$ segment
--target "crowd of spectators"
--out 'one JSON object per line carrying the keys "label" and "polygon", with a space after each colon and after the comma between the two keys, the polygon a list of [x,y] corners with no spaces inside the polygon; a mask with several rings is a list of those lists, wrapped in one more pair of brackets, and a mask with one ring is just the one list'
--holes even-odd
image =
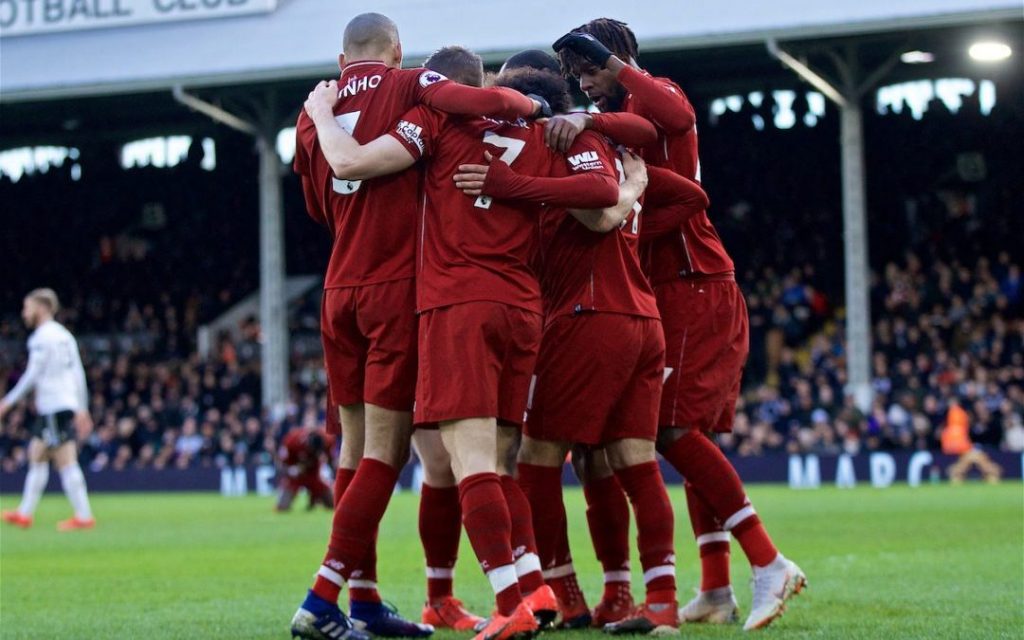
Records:
{"label": "crowd of spectators", "polygon": [[[795,128],[754,127],[755,118],[771,123],[769,102],[701,123],[703,179],[712,201],[712,217],[735,261],[750,311],[751,353],[733,434],[720,437],[726,452],[747,457],[773,451],[831,453],[902,449],[937,449],[949,398],[957,397],[970,414],[974,442],[993,448],[1024,450],[1024,264],[1020,149],[1002,142],[1021,135],[1020,104],[1004,103],[984,117],[969,99],[956,115],[935,104],[919,122],[904,112],[866,115],[875,405],[862,413],[845,393],[842,235],[837,114],[830,109],[811,128],[799,112]],[[22,293],[40,284],[57,288],[66,306],[59,316],[83,343],[95,430],[82,446],[83,463],[91,469],[158,468],[269,462],[281,437],[294,425],[323,423],[326,384],[319,354],[303,348],[292,353],[289,406],[278,416],[260,411],[259,324],[251,317],[232,335],[221,335],[207,358],[197,355],[197,329],[256,288],[258,258],[255,156],[229,134],[213,171],[201,170],[198,147],[177,167],[122,169],[82,152],[83,177],[76,182],[60,167],[13,182],[0,175],[0,196],[19,210],[0,246],[16,269],[0,296],[0,386],[10,387],[23,368],[25,331],[17,317]],[[285,185],[287,265],[290,273],[319,273],[327,259],[327,237],[304,215],[300,189],[290,174]],[[24,464],[28,407],[13,411],[0,429],[0,470],[12,471]],[[315,290],[292,303],[289,318],[293,338],[316,342],[319,296]],[[23,242],[29,236],[47,238],[47,243]]]}
{"label": "crowd of spectators", "polygon": [[[973,441],[985,447],[1024,450],[1024,301],[1020,274],[1024,261],[1024,191],[1017,176],[1024,172],[1024,152],[1004,140],[1022,134],[1022,103],[1004,100],[985,116],[975,96],[966,96],[956,115],[940,100],[933,100],[921,120],[914,120],[910,108],[865,114],[871,279],[873,407],[862,413],[846,395],[843,290],[841,192],[839,164],[820,160],[838,157],[838,119],[830,109],[812,128],[804,124],[808,108],[799,95],[794,105],[797,125],[787,131],[754,124],[772,121],[775,107],[768,101],[724,113],[715,125],[702,128],[702,167],[716,225],[735,260],[750,312],[751,352],[733,434],[720,439],[726,451],[754,456],[767,451],[834,453],[886,449],[938,449],[950,399],[958,398],[970,416]],[[735,150],[741,148],[758,169],[737,160]]]}

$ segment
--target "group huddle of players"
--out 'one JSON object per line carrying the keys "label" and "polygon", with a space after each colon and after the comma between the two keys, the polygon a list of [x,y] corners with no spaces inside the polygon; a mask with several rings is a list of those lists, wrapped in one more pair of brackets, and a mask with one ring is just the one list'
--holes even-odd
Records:
{"label": "group huddle of players", "polygon": [[[511,56],[486,89],[481,58],[461,47],[442,47],[418,69],[404,69],[396,24],[380,14],[361,14],[346,26],[338,81],[322,82],[309,94],[297,124],[295,170],[301,177],[308,213],[328,229],[334,242],[325,280],[321,324],[332,416],[343,433],[334,490],[334,516],[328,548],[313,585],[292,621],[292,636],[312,638],[422,637],[441,627],[477,631],[479,640],[531,637],[541,629],[599,627],[612,634],[675,633],[682,622],[729,623],[739,619],[729,575],[729,538],[735,537],[752,565],[754,592],[744,629],[763,628],[781,615],[788,599],[806,585],[804,573],[773,546],[735,471],[708,434],[730,429],[748,347],[747,315],[732,263],[705,211],[708,201],[700,187],[694,110],[678,85],[640,69],[635,35],[621,22],[601,18],[574,29],[553,44],[557,58],[536,49]],[[376,532],[411,443],[425,467],[419,527],[426,555],[428,595],[421,622],[409,621],[381,602],[376,583]],[[586,495],[588,525],[606,584],[599,602],[590,609],[578,584],[569,549],[561,483],[562,467],[569,453]],[[658,452],[686,478],[687,505],[702,560],[700,593],[680,609],[676,592],[673,510],[656,458]],[[495,593],[496,608],[487,619],[472,614],[452,595],[453,570],[462,526]],[[635,605],[630,590],[629,543],[630,505],[636,524],[646,598]],[[600,113],[572,113],[567,77],[573,77]],[[348,616],[336,604],[346,583],[351,601]]]}

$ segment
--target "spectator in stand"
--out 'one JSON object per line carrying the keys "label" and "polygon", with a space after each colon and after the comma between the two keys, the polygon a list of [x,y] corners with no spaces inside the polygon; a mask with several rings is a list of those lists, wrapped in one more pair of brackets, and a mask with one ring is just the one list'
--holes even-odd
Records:
{"label": "spectator in stand", "polygon": [[961,405],[959,399],[954,396],[949,401],[950,407],[946,419],[946,423],[941,436],[942,450],[945,454],[959,456],[957,462],[949,468],[948,472],[951,482],[958,484],[962,482],[972,467],[977,467],[988,482],[995,483],[999,481],[1002,471],[1001,467],[992,461],[984,451],[972,443],[970,435],[970,417]]}

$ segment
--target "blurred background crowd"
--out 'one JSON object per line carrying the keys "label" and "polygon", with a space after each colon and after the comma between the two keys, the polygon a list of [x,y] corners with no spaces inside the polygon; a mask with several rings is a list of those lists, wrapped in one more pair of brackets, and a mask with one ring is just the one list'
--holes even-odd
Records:
{"label": "blurred background crowd", "polygon": [[[940,448],[940,434],[954,398],[968,413],[972,441],[997,450],[1024,451],[1024,221],[1019,176],[1024,175],[1021,144],[1024,103],[1008,95],[985,115],[970,95],[954,114],[938,99],[917,120],[907,107],[865,113],[875,401],[869,412],[859,411],[844,393],[842,221],[838,153],[838,116],[830,106],[813,116],[806,95],[798,94],[792,108],[796,124],[784,129],[774,125],[778,107],[768,94],[756,106],[749,100],[718,113],[709,105],[698,105],[704,185],[712,200],[710,214],[735,262],[750,312],[751,352],[733,433],[719,440],[728,453],[747,457],[775,451],[829,453]],[[0,298],[0,387],[10,388],[24,369],[26,332],[18,315],[23,294],[38,285],[56,288],[64,308],[58,316],[79,339],[86,365],[95,430],[82,447],[83,464],[94,470],[270,462],[282,435],[294,426],[324,423],[325,377],[318,348],[319,294],[317,286],[288,305],[292,342],[290,402],[279,416],[260,411],[260,325],[253,315],[214,337],[205,357],[200,355],[199,329],[258,288],[257,163],[248,140],[219,134],[215,168],[203,168],[204,148],[195,142],[181,164],[122,168],[106,147],[16,180],[0,174],[0,199],[18,206],[5,208],[0,250],[10,268]],[[291,274],[322,274],[329,250],[329,237],[305,215],[298,182],[289,172],[285,180],[287,270]],[[24,465],[30,406],[11,412],[0,432],[0,468],[9,472]],[[34,239],[44,239],[49,247],[44,260]]]}

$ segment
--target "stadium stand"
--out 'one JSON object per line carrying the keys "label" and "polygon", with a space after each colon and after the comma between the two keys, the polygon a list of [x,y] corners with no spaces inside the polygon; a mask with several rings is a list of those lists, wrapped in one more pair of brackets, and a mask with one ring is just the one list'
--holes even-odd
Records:
{"label": "stadium stand", "polygon": [[[751,355],[734,433],[720,439],[728,453],[746,457],[772,451],[831,453],[902,449],[937,450],[950,396],[959,396],[970,415],[974,442],[1011,451],[1024,450],[1024,290],[1019,175],[1024,174],[1021,149],[1004,141],[1021,137],[1023,103],[1005,94],[987,116],[969,95],[955,115],[936,99],[919,121],[905,108],[898,113],[866,114],[876,404],[864,415],[844,395],[841,233],[838,166],[816,159],[835,155],[838,124],[832,108],[808,127],[806,95],[797,94],[794,128],[781,129],[771,125],[778,108],[770,99],[710,118],[707,104],[701,107],[702,164],[716,224],[736,263],[751,315]],[[246,141],[227,136],[218,139],[218,164],[212,171],[202,170],[199,144],[174,168],[122,168],[83,153],[83,178],[72,181],[67,164],[13,181],[0,175],[0,199],[25,204],[14,220],[17,231],[0,240],[5,261],[18,265],[0,296],[0,376],[10,387],[24,366],[24,330],[16,314],[22,293],[42,283],[56,287],[66,302],[61,319],[81,337],[97,426],[81,454],[89,468],[222,466],[269,461],[279,439],[295,424],[323,420],[324,377],[318,351],[319,294],[315,291],[290,305],[289,324],[293,340],[290,402],[283,416],[266,416],[260,412],[260,328],[253,317],[242,323],[237,340],[222,334],[207,361],[196,355],[196,330],[254,289],[258,283],[255,189],[221,189],[218,185],[252,183],[253,156],[231,150]],[[285,184],[287,266],[290,273],[320,273],[328,252],[326,236],[305,216],[297,181],[288,175]],[[17,409],[0,432],[0,468],[12,472],[25,464],[27,407]],[[47,237],[60,260],[35,260],[30,245],[18,237]],[[54,206],[89,214],[64,217],[37,215]]]}

